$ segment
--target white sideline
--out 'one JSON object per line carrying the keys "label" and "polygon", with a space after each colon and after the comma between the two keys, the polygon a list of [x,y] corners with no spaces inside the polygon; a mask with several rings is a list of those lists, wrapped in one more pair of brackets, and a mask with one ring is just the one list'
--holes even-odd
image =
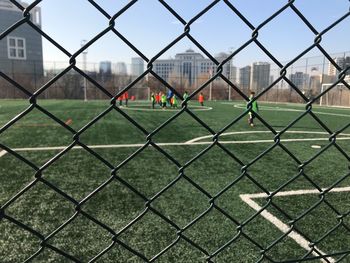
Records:
{"label": "white sideline", "polygon": [[[113,144],[111,145],[86,145],[92,149],[109,149],[120,148],[141,147],[145,144]],[[56,146],[52,147],[38,147],[16,148],[11,149],[18,152],[25,151],[40,151],[59,150],[63,150],[67,148],[67,146]],[[209,145],[214,142],[205,142],[200,142],[168,143],[155,143],[159,146],[186,146],[205,145]],[[220,141],[221,144],[247,144],[268,143],[272,143],[275,141],[271,140],[256,140],[250,141],[252,140],[244,141]],[[293,142],[314,141],[328,141],[328,138],[307,138],[305,139],[301,138],[299,139],[281,139],[281,142]],[[337,140],[350,140],[350,137],[343,137],[341,138],[337,138]],[[0,152],[0,157],[4,156],[7,152],[4,150]],[[84,149],[80,146],[74,146],[72,149],[74,150],[79,149]]]}
{"label": "white sideline", "polygon": [[[290,227],[275,216],[269,212],[264,210],[259,214],[263,217],[278,228],[278,229],[284,233],[287,233],[290,229]],[[267,193],[255,193],[253,194],[241,194],[240,197],[243,201],[256,211],[258,211],[262,209],[262,207],[252,199],[257,198],[262,198],[267,197]],[[274,196],[288,196],[310,194],[314,194],[321,193],[316,189],[307,189],[303,190],[297,190],[289,191],[279,192]],[[310,250],[309,242],[302,236],[293,230],[287,235],[291,238],[303,248],[308,251]],[[350,187],[341,187],[330,190],[330,192],[350,192]],[[334,258],[328,256],[328,262],[337,262]],[[315,247],[322,256],[327,254]],[[316,252],[312,252],[316,256],[320,256]],[[325,260],[321,260],[321,262],[326,262]],[[323,191],[327,189],[322,189]]]}

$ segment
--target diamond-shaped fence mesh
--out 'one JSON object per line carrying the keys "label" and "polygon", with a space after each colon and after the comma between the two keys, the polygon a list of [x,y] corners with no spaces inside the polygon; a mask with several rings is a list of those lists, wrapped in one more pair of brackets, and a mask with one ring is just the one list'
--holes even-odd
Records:
{"label": "diamond-shaped fence mesh", "polygon": [[[285,5],[260,24],[254,26],[235,6],[234,1],[224,0],[213,1],[190,20],[186,20],[165,1],[159,0],[164,11],[172,15],[183,27],[183,32],[153,57],[147,57],[114,26],[121,15],[128,12],[138,0],[133,0],[112,16],[99,5],[98,1],[88,0],[91,5],[105,17],[105,29],[88,41],[73,55],[31,21],[31,10],[43,1],[37,0],[25,7],[18,2],[11,0],[14,5],[23,12],[23,18],[0,34],[0,41],[25,23],[67,56],[69,65],[37,90],[31,91],[1,71],[0,76],[29,99],[29,106],[1,127],[0,134],[16,129],[16,124],[34,111],[38,111],[67,132],[72,138],[68,146],[55,149],[59,152],[41,165],[30,156],[2,143],[0,156],[5,153],[16,160],[14,167],[1,172],[11,174],[10,169],[23,169],[23,175],[30,167],[31,181],[20,189],[11,189],[9,196],[4,190],[0,211],[0,222],[4,225],[0,240],[0,251],[7,242],[34,242],[37,250],[21,250],[16,253],[25,255],[24,262],[45,261],[51,255],[54,262],[127,262],[183,262],[219,262],[222,257],[224,262],[297,262],[319,260],[323,262],[348,261],[350,252],[349,237],[350,233],[349,210],[340,209],[330,196],[334,189],[349,178],[349,169],[341,178],[335,179],[327,188],[321,187],[314,176],[309,173],[308,168],[331,149],[348,167],[350,159],[349,154],[337,140],[341,133],[350,127],[350,123],[343,123],[341,128],[331,129],[314,111],[313,105],[340,83],[350,90],[350,86],[344,79],[349,68],[341,68],[322,46],[322,37],[350,16],[349,10],[344,10],[344,14],[320,33],[295,5],[293,0],[286,1]],[[280,130],[276,129],[258,113],[252,113],[262,124],[273,139],[273,143],[247,160],[234,153],[222,139],[224,133],[234,127],[251,112],[254,103],[282,81],[288,83],[299,96],[305,106],[303,111]],[[112,94],[77,65],[76,58],[107,33],[112,33],[142,58],[148,65],[144,72],[116,94]],[[104,110],[78,130],[73,128],[39,102],[38,97],[71,70],[76,71],[110,99]],[[153,71],[153,63],[182,39],[187,39],[214,63],[217,69],[207,81],[195,89],[185,100],[179,91]],[[131,89],[147,75],[151,75],[174,93],[181,101],[181,109],[153,130],[143,127],[142,123],[118,105],[118,98]],[[191,26],[220,2],[251,29],[251,37],[235,50],[224,60],[219,62],[191,33]],[[244,92],[223,73],[223,66],[241,52],[253,42],[280,68],[279,77],[250,100]],[[286,64],[281,63],[259,40],[259,32],[279,15],[287,10],[292,12],[314,36],[314,41],[293,59]],[[247,103],[247,108],[218,130],[214,129],[194,111],[189,106],[189,101],[197,96],[217,78],[221,79]],[[141,134],[143,142],[115,163],[95,147],[82,142],[82,136],[111,113],[115,113]],[[307,97],[287,76],[288,69],[312,49],[318,49],[339,72],[337,81],[312,98]],[[183,161],[155,140],[158,134],[185,115],[209,135],[211,141],[195,155],[181,154]],[[76,185],[72,186],[56,183],[45,175],[47,171],[58,169],[58,174],[65,174],[64,168],[59,170],[60,165],[78,147],[89,156],[90,164],[109,176],[90,186],[88,191],[81,190],[79,186],[89,174],[82,174]],[[297,122],[306,117],[319,124],[327,135],[328,141],[325,146],[304,161],[281,140]],[[222,182],[217,174],[211,180],[218,182],[211,190],[201,184],[202,177],[195,178],[188,175],[188,171],[201,162],[209,172],[212,159],[204,159],[209,154],[217,155],[218,161],[231,163],[233,169],[240,169],[240,175]],[[277,183],[273,191],[264,181],[253,176],[258,162],[269,162],[271,166],[265,166],[272,174],[275,160],[267,157],[275,151],[286,157],[295,167],[288,179]],[[122,174],[141,173],[148,170],[152,158],[166,161],[174,176],[165,180],[160,179],[158,188],[145,177],[140,181],[133,181]],[[284,190],[299,180],[306,181],[314,198],[307,206],[300,200],[300,211],[296,214],[283,205],[282,199],[296,193]],[[252,186],[258,194],[247,193],[240,196],[247,208],[252,208],[244,219],[235,215],[235,205],[239,206],[239,195],[229,198],[229,206],[222,205],[221,199],[234,189],[238,189],[243,181]],[[28,214],[37,212],[44,203],[49,207],[49,215],[34,225],[26,222],[25,217],[16,216],[15,210],[27,205],[37,209],[24,211]],[[312,216],[319,235],[313,237],[298,223]],[[76,255],[70,248],[74,236],[74,244],[82,249],[92,243],[99,241],[92,253]],[[312,214],[320,208],[330,212],[333,224],[318,225],[318,221],[329,214],[318,215]],[[332,242],[334,235],[341,236],[340,245],[325,249],[318,248],[322,242]],[[265,227],[278,226],[271,232],[253,228],[264,218],[271,222]],[[19,262],[13,256],[0,252],[2,262]],[[125,200],[112,200],[116,192],[122,192]],[[11,234],[14,228],[23,232],[25,237]],[[290,242],[291,251],[277,249]],[[158,242],[164,244],[155,250],[147,250],[147,246],[157,246]],[[328,166],[327,160],[317,164],[320,169]],[[271,211],[277,211],[285,220],[274,217]],[[35,195],[30,204],[26,204],[27,195]],[[291,252],[294,247],[302,248],[301,254]],[[177,206],[172,215],[167,209]],[[141,171],[132,165],[138,161]],[[60,204],[54,208],[53,198]],[[253,201],[263,197],[265,202]],[[74,157],[67,161],[78,162]],[[190,197],[185,196],[187,191],[192,193]],[[174,201],[179,194],[183,198]],[[11,179],[2,184],[11,184]],[[107,203],[114,202],[115,208]],[[180,260],[180,254],[186,255]],[[46,227],[49,220],[51,227]],[[119,201],[125,205],[117,205]]]}

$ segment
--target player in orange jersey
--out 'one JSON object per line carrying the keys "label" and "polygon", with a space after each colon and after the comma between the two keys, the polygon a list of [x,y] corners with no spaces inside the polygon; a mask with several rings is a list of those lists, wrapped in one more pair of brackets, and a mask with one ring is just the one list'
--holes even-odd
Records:
{"label": "player in orange jersey", "polygon": [[201,106],[204,106],[204,97],[203,93],[200,93],[199,98],[198,96],[198,100]]}

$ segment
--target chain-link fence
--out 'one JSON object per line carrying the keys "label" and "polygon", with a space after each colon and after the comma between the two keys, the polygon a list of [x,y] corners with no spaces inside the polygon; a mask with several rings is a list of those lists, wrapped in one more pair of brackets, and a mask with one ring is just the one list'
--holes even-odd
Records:
{"label": "chain-link fence", "polygon": [[[39,89],[31,89],[17,82],[4,72],[0,72],[1,80],[10,83],[15,93],[20,93],[31,103],[28,107],[1,127],[0,134],[13,130],[19,121],[36,110],[43,114],[73,137],[71,143],[43,165],[39,166],[18,151],[2,143],[1,148],[16,159],[18,163],[24,163],[33,169],[33,180],[23,188],[16,190],[14,194],[3,203],[0,209],[0,222],[14,225],[40,241],[36,252],[30,255],[24,262],[34,262],[50,250],[62,257],[57,262],[83,261],[65,250],[51,244],[50,240],[72,225],[76,217],[80,216],[104,230],[109,243],[89,259],[90,263],[101,260],[116,246],[121,247],[133,262],[154,262],[161,261],[163,255],[174,249],[180,242],[198,253],[200,261],[213,262],[231,246],[239,242],[243,238],[251,250],[257,251],[259,255],[255,262],[297,262],[319,260],[326,262],[334,262],[332,257],[337,257],[337,261],[349,260],[350,248],[323,253],[316,247],[326,238],[341,227],[346,236],[350,235],[350,228],[346,221],[349,217],[350,211],[342,213],[328,200],[328,195],[341,182],[348,178],[349,174],[334,182],[326,189],[322,189],[308,175],[307,166],[332,147],[349,163],[350,157],[337,140],[341,133],[350,127],[350,123],[342,123],[342,127],[335,130],[328,127],[313,110],[313,105],[340,83],[349,91],[350,85],[344,80],[350,67],[341,68],[322,46],[322,37],[344,20],[350,16],[349,10],[322,31],[318,32],[294,4],[295,0],[290,0],[261,24],[253,25],[235,6],[234,1],[224,0],[215,0],[193,17],[187,21],[165,1],[159,0],[164,9],[183,25],[185,31],[151,58],[147,57],[115,28],[115,24],[119,17],[130,10],[137,0],[133,0],[111,17],[96,1],[88,0],[91,5],[105,17],[106,28],[98,34],[73,54],[68,51],[31,21],[31,10],[40,4],[41,0],[37,0],[25,7],[15,0],[11,0],[15,7],[22,11],[23,17],[0,34],[1,41],[23,24],[27,25],[69,57],[69,65],[43,82]],[[258,113],[252,113],[273,136],[273,144],[247,162],[234,155],[221,140],[221,136],[245,117],[252,109],[254,101],[260,100],[279,85],[289,85],[288,91],[297,94],[298,102],[305,104],[305,110],[282,129],[278,131]],[[140,75],[132,79],[119,90],[108,89],[77,66],[76,58],[103,36],[110,32],[125,43],[147,63],[147,69]],[[104,110],[78,130],[74,129],[42,106],[38,99],[67,75],[72,69],[111,101]],[[184,99],[181,92],[158,75],[153,69],[153,63],[164,53],[185,37],[216,65],[217,70]],[[251,38],[231,53],[226,59],[219,61],[202,46],[191,34],[191,25],[216,6],[219,2],[224,3],[227,9],[231,11],[251,30]],[[181,99],[181,109],[157,127],[151,131],[146,130],[139,121],[117,106],[118,97],[140,84],[147,74],[155,79]],[[93,157],[96,163],[103,164],[111,173],[111,177],[93,190],[79,201],[45,178],[44,171],[57,163],[59,159],[67,155],[76,146],[83,148]],[[118,165],[114,165],[92,147],[82,142],[81,136],[102,120],[105,115],[113,111],[139,130],[144,139],[139,149],[120,161]],[[13,217],[7,210],[40,183],[73,206],[74,213],[69,219],[62,221],[50,234],[45,234]],[[259,31],[286,10],[292,11],[315,36],[314,41],[302,52],[288,63],[282,64],[259,40]],[[251,43],[255,43],[280,69],[273,81],[258,91],[254,100],[249,100],[244,89],[233,83],[223,71],[224,66]],[[229,86],[235,96],[247,102],[247,109],[216,132],[189,107],[188,102],[210,86],[218,78]],[[150,197],[145,196],[131,183],[119,175],[119,171],[128,163],[151,147],[178,169],[177,177]],[[116,182],[142,200],[145,209],[135,215],[117,231],[83,208],[99,194]],[[154,137],[178,119],[185,115],[190,117],[198,125],[209,134],[212,140],[205,148],[182,164],[170,153],[164,150],[162,146],[154,141]],[[241,174],[214,194],[210,194],[194,180],[186,175],[187,169],[207,153],[213,150],[213,146],[223,150],[227,158],[240,167]],[[318,49],[333,66],[337,74],[332,84],[320,92],[310,96],[291,80],[288,74],[293,64],[312,49]],[[189,221],[182,227],[155,207],[154,203],[169,190],[174,189],[179,180],[183,180],[195,188],[208,199],[209,203],[196,217]],[[302,161],[282,142],[281,137],[305,116],[309,117],[326,131],[329,140],[323,148],[306,161]],[[143,221],[145,216],[150,214],[164,223],[175,236],[173,240],[150,258],[121,238],[134,226]],[[277,148],[288,155],[298,166],[298,174],[290,178],[274,191],[270,191],[250,174],[251,167]],[[268,201],[245,220],[238,220],[219,205],[217,200],[232,188],[239,184],[242,180],[247,180],[266,195]],[[284,188],[300,177],[308,181],[318,194],[318,201],[308,208],[297,218],[292,217],[275,201]],[[233,223],[234,227],[229,229],[223,224],[224,232],[232,232],[232,238],[213,251],[209,251],[201,244],[201,240],[191,238],[187,233],[196,226],[213,211],[225,218],[225,222]],[[264,246],[260,243],[263,233],[247,234],[245,229],[254,224],[254,219],[267,212],[271,208],[278,210],[290,221],[281,235]],[[334,212],[337,224],[327,229],[322,237],[313,240],[302,230],[296,226],[299,221],[321,205]],[[284,242],[284,238],[291,235],[304,237],[299,241],[307,251],[300,258],[275,260],[269,255],[269,251]],[[250,258],[242,258],[238,252],[235,262],[248,262]],[[8,262],[12,261],[4,255],[0,262]],[[1,239],[10,239],[11,234],[1,235]],[[125,208],[132,210],[132,203]],[[112,262],[121,262],[117,257]],[[174,257],[171,262],[180,262]],[[149,242],[156,242],[157,236]],[[143,168],[147,170],[147,162]],[[278,95],[270,94],[273,98]]]}

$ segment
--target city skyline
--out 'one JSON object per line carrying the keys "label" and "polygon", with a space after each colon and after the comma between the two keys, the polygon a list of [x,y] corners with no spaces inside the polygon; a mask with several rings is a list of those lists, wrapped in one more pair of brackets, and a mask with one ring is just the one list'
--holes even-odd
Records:
{"label": "city skyline", "polygon": [[[183,32],[184,26],[157,1],[140,1],[131,6],[128,11],[117,19],[115,28],[150,59],[154,56],[163,48]],[[75,1],[62,0],[59,4],[50,0],[41,2],[43,20],[42,24],[43,30],[60,43],[72,54],[80,48],[81,39],[89,40],[108,26],[108,20],[91,5],[86,1],[79,0]],[[203,45],[213,55],[220,52],[231,52],[239,47],[251,37],[252,31],[221,1],[191,25],[191,35]],[[315,36],[292,11],[288,10],[284,12],[273,21],[259,31],[259,39],[272,53],[279,61],[288,61],[304,50],[313,43]],[[318,1],[311,0],[306,3],[305,1],[295,1],[295,6],[303,11],[304,15],[313,23],[319,32],[343,15],[349,4],[347,0],[339,1],[336,6],[331,0]],[[88,49],[88,61],[103,61],[108,60],[127,63],[137,55],[110,31]],[[239,0],[231,2],[255,27],[288,2],[284,0],[251,0],[247,1]],[[350,21],[347,19],[341,23],[330,34],[325,34],[321,43],[329,53],[333,53],[348,50],[349,34],[341,33],[350,27]],[[196,4],[181,0],[179,1],[170,0],[166,2],[187,21],[213,1],[206,0]],[[268,57],[252,43],[233,59],[239,68],[257,61],[269,61]],[[67,61],[67,57],[45,40],[43,40],[44,60]],[[163,60],[189,48],[197,50],[196,46],[186,38],[184,38],[161,56]],[[98,2],[111,16],[131,1],[120,1],[113,3],[104,0]],[[319,51],[314,49],[305,56],[314,56],[321,55]],[[60,15],[63,11],[66,15],[63,21]],[[76,13],[77,9],[85,11]],[[288,31],[284,26],[288,24]],[[254,12],[257,8],[260,12]],[[292,41],[297,37],[298,41]],[[225,21],[224,25],[220,21]]]}
{"label": "city skyline", "polygon": [[[329,73],[330,70],[334,71],[335,67],[327,60],[323,61],[324,56],[320,55],[321,56],[315,56],[305,57],[296,64],[292,65],[289,69],[296,69],[293,71],[297,72],[299,68],[310,68],[314,66],[321,66],[325,63],[327,67],[323,69],[319,69],[319,71],[323,71],[328,74],[333,75]],[[102,62],[107,61],[112,64],[112,70],[113,72],[113,64],[115,69],[114,70],[116,72],[123,72],[123,74],[131,74],[132,60],[140,57],[132,57],[129,62],[119,61],[106,60],[96,61],[91,61],[87,60],[87,66],[88,70],[93,71],[98,71],[98,65]],[[349,57],[350,53],[350,50],[346,50],[341,52],[330,54],[333,60],[337,63],[343,68],[343,63],[338,63],[339,61],[343,61],[344,58]],[[44,59],[45,69],[56,68],[63,68],[67,65],[66,61],[45,61]],[[265,62],[269,63],[266,61],[253,61],[248,64],[241,66],[236,65],[234,59],[232,59],[232,65],[240,69],[250,66],[254,63]],[[166,60],[171,60],[175,59],[177,55],[186,52],[184,50],[172,56],[167,58],[160,58],[154,62]],[[216,59],[220,54],[224,54],[229,55],[229,53],[221,52],[213,55]],[[280,69],[273,62],[269,64],[276,66],[275,69]],[[311,60],[314,61],[309,64],[304,61]],[[279,61],[283,64],[290,62],[286,60],[287,61]],[[200,54],[206,59],[210,59],[203,54]],[[77,64],[82,64],[82,61],[78,61]],[[146,62],[144,62],[144,67],[146,70]],[[124,69],[120,69],[121,66]],[[195,51],[199,53],[199,51]]]}
{"label": "city skyline", "polygon": [[[140,19],[128,20],[129,24],[116,25],[120,22],[119,17],[115,22],[114,29],[121,28],[128,28],[135,35],[120,32],[121,36],[126,34],[126,41],[130,41],[128,49],[133,45],[141,51],[142,55],[135,52],[132,54],[124,54],[123,50],[119,49],[119,44],[113,43],[110,46],[106,45],[101,50],[101,44],[110,43],[109,38],[107,43],[105,37],[112,33],[115,41],[118,37],[110,31],[106,34],[101,36],[78,56],[76,65],[86,72],[93,72],[105,74],[119,73],[120,74],[129,74],[133,76],[140,76],[144,71],[148,60],[152,58],[153,70],[153,71],[165,80],[168,80],[171,75],[184,76],[188,79],[190,85],[197,82],[197,78],[202,74],[208,74],[212,76],[216,71],[216,64],[211,56],[218,62],[224,61],[238,48],[247,40],[251,40],[251,28],[247,30],[247,23],[242,25],[242,20],[237,17],[233,23],[233,11],[229,9],[230,5],[223,1],[213,4],[209,12],[214,14],[206,16],[207,13],[194,22],[191,26],[191,36],[202,45],[206,51],[203,50],[193,42],[185,38],[172,46],[169,50],[162,52],[162,55],[157,55],[160,50],[155,46],[164,44],[172,39],[170,35],[165,34],[158,28],[158,24],[150,26],[146,23],[145,16]],[[242,82],[251,89],[256,90],[260,90],[269,85],[278,76],[281,65],[275,61],[284,62],[275,52],[277,46],[273,47],[268,44],[277,35],[282,38],[284,31],[272,30],[268,30],[278,33],[267,38],[264,32],[265,26],[259,29],[258,41],[263,47],[267,47],[271,55],[275,57],[274,59],[264,53],[263,48],[256,48],[256,43],[252,42],[243,49],[228,62],[224,64],[222,75],[238,83]],[[287,74],[300,82],[300,79],[308,79],[310,75],[324,74],[328,71],[328,76],[336,76],[336,70],[323,56],[323,63],[320,59],[317,63],[312,62],[313,58],[322,58],[313,54],[323,54],[315,48],[312,51],[305,54],[287,68]],[[22,35],[20,37],[13,35],[2,40],[2,44],[7,46],[8,60],[24,60],[28,61],[27,65],[31,64],[33,59],[25,56],[34,52],[41,54],[45,70],[50,69],[45,54],[51,50],[46,45],[48,41],[42,38],[43,46],[43,52],[35,51],[35,47],[40,45],[28,45],[28,51],[26,46],[26,42],[31,37]],[[219,18],[216,12],[219,10],[223,11],[222,16],[231,16],[232,20],[225,18],[229,26],[232,22],[236,27],[238,24],[242,32],[238,31],[231,35],[220,32],[221,28],[215,30],[216,35],[208,34],[213,27],[205,26],[205,39],[203,39],[203,34],[199,34],[206,23],[207,19]],[[143,27],[150,35],[147,36],[147,41],[143,42],[146,48],[149,43],[156,52],[151,55],[147,54],[149,52],[139,48],[137,44],[138,40],[133,37],[140,35],[132,30],[141,28],[138,24],[130,25],[138,21],[145,21]],[[69,34],[66,34],[65,39],[57,42],[66,50],[65,59],[60,63],[56,56],[52,55],[49,59],[54,60],[54,71],[65,68],[69,65],[70,57],[73,53],[64,46],[70,44]],[[45,4],[36,6],[32,11],[32,15],[31,20],[45,31],[49,31],[53,28],[44,28],[50,23],[45,23],[45,15],[40,15],[45,13]],[[297,55],[311,44],[300,43],[299,42],[291,43],[284,41],[282,47],[285,52]],[[21,11],[7,0],[0,0],[3,6],[2,9],[7,16],[14,14],[17,20],[21,18]],[[137,1],[131,2],[127,12],[139,12],[148,8],[156,2],[146,5],[144,1]],[[264,14],[276,12],[282,6],[277,6],[284,1],[276,1],[273,5],[262,10]],[[344,51],[344,56],[333,56],[336,62],[343,68],[347,66],[348,62],[340,62],[349,60]],[[169,20],[169,15],[161,27],[163,30],[168,28],[167,21],[176,26],[183,26],[179,21]],[[282,13],[287,15],[283,19],[296,19],[297,14],[293,11],[287,9]],[[291,25],[288,31],[290,37],[294,37],[293,30],[298,30],[305,29],[305,24],[300,27]],[[85,39],[80,39],[78,50],[84,45],[90,41],[88,37]],[[82,9],[90,7],[90,12],[98,10],[85,1]],[[308,42],[310,35],[315,37],[315,33],[309,33],[309,37],[302,36],[300,40]],[[250,6],[237,2],[235,8],[247,8]],[[78,21],[70,24],[74,31],[77,27]],[[180,12],[191,11],[195,13],[195,9],[193,5],[190,9],[183,10]],[[152,37],[152,34],[160,34],[162,38],[158,39]],[[48,33],[48,35],[54,39],[57,32]],[[157,5],[163,12],[168,10],[161,5]],[[288,49],[284,44],[293,45],[294,49]],[[224,42],[219,41],[222,36],[228,37]],[[175,38],[178,33],[176,29],[174,32],[170,32]],[[108,53],[108,58],[103,58],[105,49]],[[116,5],[108,4],[107,6],[119,9]],[[36,35],[41,37],[38,33],[33,30],[32,37]],[[91,28],[90,33],[96,34],[95,28]],[[243,42],[238,45],[236,34],[240,36],[238,40]],[[178,2],[171,3],[172,7],[178,6]],[[256,20],[257,25],[265,20],[260,17],[262,21]],[[165,19],[162,16],[154,15],[159,19]],[[215,44],[215,49],[210,48],[212,44]],[[71,10],[65,6],[68,14]],[[266,27],[271,27],[271,23],[267,23]],[[13,19],[8,17],[6,23]],[[340,35],[335,34],[334,38],[340,37]],[[79,40],[77,36],[73,36],[75,40]],[[135,3],[137,9],[132,9]],[[20,32],[21,26],[15,32]],[[90,64],[91,59],[96,63]],[[89,23],[85,21],[85,28]],[[299,33],[302,34],[306,33],[304,30]],[[306,69],[300,71],[301,66]],[[325,49],[323,40],[321,44]],[[295,5],[302,2],[296,1]],[[50,6],[55,6],[52,1]],[[271,0],[263,0],[268,3]],[[296,7],[302,9],[302,5]],[[312,37],[310,43],[314,43]],[[297,77],[297,73],[303,73]],[[55,14],[60,13],[57,9]],[[247,20],[249,16],[245,13]],[[277,38],[272,42],[275,44]],[[251,0],[251,4],[255,1],[256,0]],[[188,7],[186,4],[181,7]],[[106,18],[99,18],[103,21]],[[83,31],[80,28],[77,32]],[[67,21],[62,21],[63,25]],[[69,32],[70,28],[65,28]],[[142,3],[137,6],[138,2]],[[331,14],[330,10],[326,11]],[[344,27],[345,23],[340,26]],[[323,66],[319,67],[322,62]],[[249,18],[254,20],[257,18]],[[95,56],[98,52],[99,56]],[[164,43],[157,43],[164,41]]]}

